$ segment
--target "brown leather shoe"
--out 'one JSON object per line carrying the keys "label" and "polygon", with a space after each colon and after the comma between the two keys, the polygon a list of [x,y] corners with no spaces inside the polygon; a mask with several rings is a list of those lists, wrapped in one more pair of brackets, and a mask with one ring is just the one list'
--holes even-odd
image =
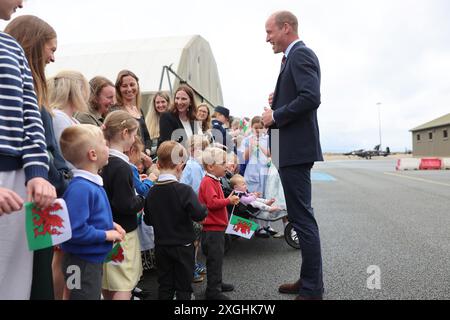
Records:
{"label": "brown leather shoe", "polygon": [[280,285],[278,290],[280,293],[291,294],[299,294],[301,284],[301,280],[298,280],[294,283],[287,283]]}
{"label": "brown leather shoe", "polygon": [[318,296],[306,296],[298,295],[294,300],[323,300],[323,299],[322,295]]}

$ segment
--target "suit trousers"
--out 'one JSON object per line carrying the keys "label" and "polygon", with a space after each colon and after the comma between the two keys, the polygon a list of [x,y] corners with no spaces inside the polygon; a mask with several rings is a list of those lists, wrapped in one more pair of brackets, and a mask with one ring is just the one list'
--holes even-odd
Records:
{"label": "suit trousers", "polygon": [[285,195],[289,221],[293,224],[294,229],[297,233],[301,251],[302,265],[301,263],[300,277],[302,284],[299,294],[303,296],[319,296],[323,294],[322,260],[319,230],[311,203],[311,169],[314,163],[305,164],[283,167],[279,169],[280,176],[284,190]]}
{"label": "suit trousers", "polygon": [[158,283],[159,283],[158,296],[158,300],[173,300],[174,294],[177,300],[191,300],[193,275],[194,271],[194,247],[191,243],[189,246],[155,246],[155,256],[157,265]]}

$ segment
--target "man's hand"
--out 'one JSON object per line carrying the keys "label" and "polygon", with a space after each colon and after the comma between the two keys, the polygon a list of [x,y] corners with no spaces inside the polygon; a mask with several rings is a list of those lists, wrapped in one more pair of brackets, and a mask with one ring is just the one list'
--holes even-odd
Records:
{"label": "man's hand", "polygon": [[266,128],[270,127],[274,122],[273,119],[273,110],[269,108],[265,107],[262,116],[262,120]]}
{"label": "man's hand", "polygon": [[22,207],[24,202],[23,200],[18,194],[11,190],[4,188],[0,188],[0,216],[6,213],[9,213],[20,210]]}
{"label": "man's hand", "polygon": [[53,203],[56,198],[56,191],[54,187],[46,180],[40,177],[36,177],[28,181],[27,186],[28,202],[34,202],[36,206],[43,209],[49,207]]}

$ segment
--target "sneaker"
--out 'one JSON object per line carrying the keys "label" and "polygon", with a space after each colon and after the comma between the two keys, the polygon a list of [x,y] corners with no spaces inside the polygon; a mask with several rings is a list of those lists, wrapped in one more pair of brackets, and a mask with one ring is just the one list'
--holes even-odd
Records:
{"label": "sneaker", "polygon": [[274,237],[272,238],[280,238],[284,237],[284,233],[280,232],[278,232],[272,236]]}
{"label": "sneaker", "polygon": [[256,237],[264,238],[268,238],[270,237],[269,233],[265,230],[263,229],[259,229],[255,234]]}
{"label": "sneaker", "polygon": [[271,226],[267,226],[269,227],[265,227],[264,230],[269,234],[272,236],[278,233],[278,232],[274,230]]}
{"label": "sneaker", "polygon": [[206,267],[205,265],[201,263],[197,263],[196,265],[195,263],[195,272],[198,272],[196,273],[204,275],[208,272],[206,272]]}
{"label": "sneaker", "polygon": [[204,280],[204,276],[203,276],[195,271],[194,272],[193,282],[196,283],[202,282]]}

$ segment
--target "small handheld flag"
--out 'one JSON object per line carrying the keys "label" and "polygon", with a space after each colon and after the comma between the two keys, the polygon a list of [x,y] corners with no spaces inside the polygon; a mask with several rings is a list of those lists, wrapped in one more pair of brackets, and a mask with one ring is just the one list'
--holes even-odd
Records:
{"label": "small handheld flag", "polygon": [[108,254],[105,260],[105,263],[111,263],[115,265],[117,265],[121,264],[124,260],[124,251],[120,243],[120,242],[114,245],[112,249]]}
{"label": "small handheld flag", "polygon": [[56,245],[60,244],[68,240],[72,237],[72,233],[69,216],[66,204],[63,199],[56,199],[52,205],[44,209],[39,208],[33,203],[29,202],[25,203],[26,215],[26,230],[29,249],[32,251],[50,247]]}
{"label": "small handheld flag", "polygon": [[253,236],[254,232],[259,228],[258,224],[254,222],[235,215],[231,215],[229,223],[225,233],[239,236],[244,238],[249,239]]}

